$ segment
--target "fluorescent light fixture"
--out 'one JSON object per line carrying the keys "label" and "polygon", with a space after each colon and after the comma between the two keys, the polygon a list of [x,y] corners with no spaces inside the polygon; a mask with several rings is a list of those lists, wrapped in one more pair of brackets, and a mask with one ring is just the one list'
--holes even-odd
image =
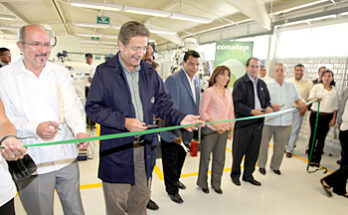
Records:
{"label": "fluorescent light fixture", "polygon": [[341,13],[339,14],[343,16],[348,15],[348,12],[342,12],[344,13]]}
{"label": "fluorescent light fixture", "polygon": [[169,17],[171,14],[171,12],[167,11],[156,10],[144,8],[141,8],[129,6],[124,6],[123,9],[124,12],[133,13],[142,15],[146,15],[160,17]]}
{"label": "fluorescent light fixture", "polygon": [[159,17],[168,17],[172,19],[175,19],[188,21],[202,23],[211,23],[213,20],[209,18],[203,17],[184,14],[171,12],[169,11],[158,10],[143,8],[128,6],[113,4],[104,3],[98,2],[93,2],[77,0],[70,0],[70,3],[72,6],[88,8],[105,10],[118,11],[123,11],[129,13],[133,13],[137,14],[154,16]]}
{"label": "fluorescent light fixture", "polygon": [[102,24],[92,23],[88,23],[74,22],[73,22],[73,25],[81,27],[90,27],[99,28],[114,29],[119,29],[122,27],[118,25]]}
{"label": "fluorescent light fixture", "polygon": [[93,34],[79,33],[74,34],[77,36],[84,37],[99,37],[106,38],[117,39],[117,36],[115,35],[97,34]]}
{"label": "fluorescent light fixture", "polygon": [[152,33],[166,35],[176,35],[177,33],[173,31],[166,30],[160,29],[149,28],[149,31]]}
{"label": "fluorescent light fixture", "polygon": [[6,26],[0,26],[0,30],[13,30],[17,31],[21,28],[20,27]]}
{"label": "fluorescent light fixture", "polygon": [[[100,28],[113,29],[117,29],[117,30],[121,28],[121,26],[117,25],[104,24],[86,23],[77,22],[73,22],[73,25],[81,27],[87,27]],[[152,28],[148,28],[151,33],[167,35],[175,35],[176,33],[176,32],[163,29]]]}
{"label": "fluorescent light fixture", "polygon": [[106,41],[92,40],[78,40],[82,43],[86,43],[97,44],[105,44],[117,46],[117,42],[116,41],[114,42],[110,41]]}
{"label": "fluorescent light fixture", "polygon": [[173,12],[170,17],[171,19],[175,19],[187,21],[197,22],[207,24],[212,22],[213,20],[209,18],[202,17],[189,15],[179,13],[175,13]]}
{"label": "fluorescent light fixture", "polygon": [[17,17],[13,15],[1,14],[0,15],[0,19],[7,20],[16,20],[17,18]]}
{"label": "fluorescent light fixture", "polygon": [[78,0],[70,0],[70,4],[73,6],[86,8],[97,9],[105,10],[118,11],[122,10],[123,6],[114,4],[109,4],[97,2],[82,1]]}

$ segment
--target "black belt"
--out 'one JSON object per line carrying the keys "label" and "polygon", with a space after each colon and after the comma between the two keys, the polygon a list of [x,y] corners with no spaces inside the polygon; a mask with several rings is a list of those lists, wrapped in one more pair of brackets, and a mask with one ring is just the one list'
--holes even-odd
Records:
{"label": "black belt", "polygon": [[[320,117],[321,116],[326,116],[334,114],[332,113],[331,113],[319,112]],[[315,114],[318,112],[316,111],[312,111],[314,110],[310,111]]]}

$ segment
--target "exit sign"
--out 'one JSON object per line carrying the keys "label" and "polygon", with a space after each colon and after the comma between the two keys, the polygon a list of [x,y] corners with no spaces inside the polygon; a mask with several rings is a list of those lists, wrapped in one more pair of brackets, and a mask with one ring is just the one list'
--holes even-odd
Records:
{"label": "exit sign", "polygon": [[110,18],[105,16],[97,16],[97,24],[110,24]]}
{"label": "exit sign", "polygon": [[91,40],[100,40],[100,37],[91,37]]}
{"label": "exit sign", "polygon": [[95,56],[95,60],[100,60],[102,58],[99,56]]}

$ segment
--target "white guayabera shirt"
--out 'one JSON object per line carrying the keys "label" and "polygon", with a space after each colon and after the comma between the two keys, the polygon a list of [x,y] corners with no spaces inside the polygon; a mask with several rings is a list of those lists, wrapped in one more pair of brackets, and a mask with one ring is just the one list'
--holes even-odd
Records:
{"label": "white guayabera shirt", "polygon": [[[15,125],[17,134],[24,144],[30,144],[71,139],[79,132],[86,132],[85,123],[85,114],[81,102],[77,96],[71,80],[69,72],[62,66],[47,62],[39,77],[37,77],[30,71],[25,68],[23,62],[23,57],[16,62],[0,69],[0,95],[5,106],[6,113],[11,122]],[[76,144],[67,144],[63,145],[58,145],[28,148],[28,152],[32,157],[38,167],[38,174],[46,173],[58,170],[66,166],[76,159],[78,154],[78,150]],[[55,121],[60,123],[58,132],[54,139],[48,140],[44,140],[39,137],[35,131],[40,122]]]}

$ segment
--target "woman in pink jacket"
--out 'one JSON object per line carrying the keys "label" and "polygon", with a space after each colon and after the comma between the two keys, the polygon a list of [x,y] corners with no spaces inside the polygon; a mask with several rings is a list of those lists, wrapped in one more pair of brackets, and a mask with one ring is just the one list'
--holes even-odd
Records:
{"label": "woman in pink jacket", "polygon": [[[233,122],[228,122],[226,123],[220,123],[210,124],[203,128],[202,129],[202,137],[200,159],[199,174],[197,184],[202,190],[205,193],[209,193],[207,177],[211,153],[213,155],[211,184],[216,193],[222,194],[221,181],[225,160],[225,155],[227,139],[232,139]],[[234,119],[234,110],[232,96],[231,92],[227,89],[230,79],[230,71],[228,67],[224,66],[218,66],[214,71],[209,81],[209,86],[204,93],[200,108],[200,114],[203,120],[207,122],[225,120],[230,119]]]}

